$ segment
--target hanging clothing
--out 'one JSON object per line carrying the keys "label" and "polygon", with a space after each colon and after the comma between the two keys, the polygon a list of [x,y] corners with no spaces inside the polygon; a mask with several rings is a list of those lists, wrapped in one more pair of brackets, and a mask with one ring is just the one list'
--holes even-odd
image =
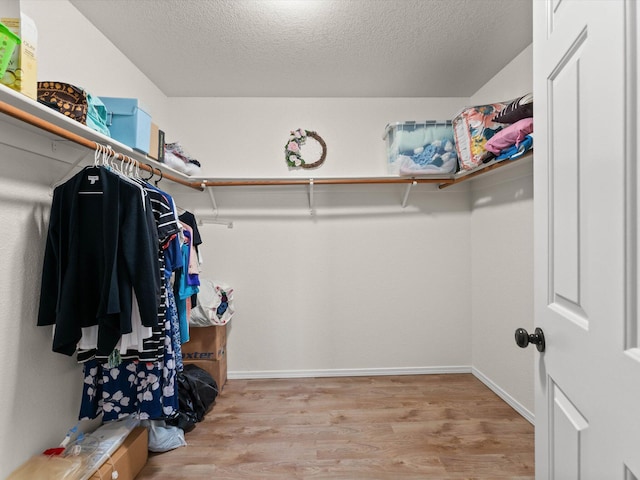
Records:
{"label": "hanging clothing", "polygon": [[71,356],[76,350],[79,363],[83,363],[84,377],[80,418],[95,418],[101,414],[105,422],[133,414],[142,419],[167,419],[176,415],[178,410],[177,374],[182,368],[181,343],[178,317],[170,281],[173,270],[182,269],[181,233],[173,199],[157,188],[139,181],[125,178],[104,167],[88,167],[54,191],[43,271],[38,325],[55,325],[53,350]]}
{"label": "hanging clothing", "polygon": [[[186,210],[177,217],[183,225],[188,225],[192,231],[192,250],[195,250],[195,254],[190,258],[190,264],[189,271],[191,274],[195,274],[199,273],[199,265],[202,264],[202,257],[200,249],[198,247],[203,243],[199,231],[195,215],[191,212]],[[198,302],[197,294],[195,294],[190,297],[191,306],[193,307],[197,306]]]}
{"label": "hanging clothing", "polygon": [[115,420],[134,413],[142,419],[150,419],[163,418],[160,382],[161,368],[159,362],[140,362],[136,360],[125,361],[116,367],[110,367],[105,363],[101,363],[95,358],[84,363],[84,371],[83,392],[79,418],[81,420],[97,418],[102,413],[104,422]]}
{"label": "hanging clothing", "polygon": [[188,261],[187,274],[187,285],[200,286],[199,275],[199,268],[195,249],[193,243],[193,232],[190,226],[183,224],[183,234],[185,238],[184,245],[188,245],[189,249],[185,253]]}
{"label": "hanging clothing", "polygon": [[192,236],[193,246],[199,255],[199,250],[198,246],[202,244],[202,240],[199,231],[196,218],[194,214],[188,211],[185,211],[178,216],[179,220],[184,224],[188,225],[191,229],[193,233]]}
{"label": "hanging clothing", "polygon": [[189,310],[187,302],[191,296],[198,293],[198,286],[189,284],[189,275],[188,270],[191,247],[191,235],[190,228],[186,227],[183,232],[185,240],[181,246],[182,264],[182,268],[176,271],[174,285],[174,291],[180,328],[180,334],[182,343],[188,342],[190,338],[189,333]]}
{"label": "hanging clothing", "polygon": [[157,255],[158,233],[151,225],[155,223],[147,197],[142,196],[138,187],[102,167],[88,167],[54,190],[44,261],[37,325],[55,325],[53,351],[72,356],[82,335],[82,327],[98,326],[97,353],[109,356],[122,335],[132,331],[132,300],[134,292],[137,298],[142,326],[152,327],[157,325],[160,300],[160,273]]}
{"label": "hanging clothing", "polygon": [[[166,301],[166,287],[164,249],[169,241],[176,236],[179,230],[179,226],[168,194],[148,184],[141,184],[148,197],[155,223],[152,227],[156,229],[158,237],[157,254],[160,276],[160,301],[158,307],[158,323],[148,334],[144,335],[141,331],[145,330],[134,308],[132,316],[133,324],[133,332],[122,336],[116,347],[120,360],[138,360],[150,362],[162,360],[164,353],[164,332],[163,327],[165,319]],[[95,341],[96,333],[92,330],[96,327],[84,328],[78,350],[78,361],[82,363],[93,358],[106,363],[110,356],[97,354]],[[134,334],[138,327],[138,335]]]}
{"label": "hanging clothing", "polygon": [[104,422],[115,420],[132,414],[141,419],[165,419],[174,417],[178,411],[178,390],[176,386],[177,368],[175,351],[173,347],[175,334],[171,314],[164,324],[164,353],[161,361],[151,362],[144,362],[136,360],[125,360],[117,366],[112,366],[95,358],[84,363],[84,376],[82,398],[79,420],[96,418],[102,413]]}

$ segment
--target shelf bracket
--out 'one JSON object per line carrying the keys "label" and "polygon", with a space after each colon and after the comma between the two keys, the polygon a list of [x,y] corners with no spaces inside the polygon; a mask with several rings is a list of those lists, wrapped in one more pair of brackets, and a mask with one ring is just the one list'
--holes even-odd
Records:
{"label": "shelf bracket", "polygon": [[201,184],[201,187],[206,189],[207,192],[210,198],[211,203],[212,205],[213,213],[217,218],[218,213],[218,209],[216,200],[214,194],[213,189],[211,188],[206,188],[206,182],[204,179]]}
{"label": "shelf bracket", "polygon": [[310,177],[309,182],[309,212],[311,216],[313,216],[315,212],[314,211],[314,179]]}
{"label": "shelf bracket", "polygon": [[202,180],[200,187],[208,193],[212,206],[213,214],[211,218],[207,216],[199,218],[199,223],[202,225],[206,223],[224,225],[228,228],[233,228],[233,222],[229,220],[218,219],[218,208],[216,200],[213,192],[213,188],[207,186],[207,180]]}
{"label": "shelf bracket", "polygon": [[[75,160],[67,170],[60,178],[58,181],[54,182],[51,186],[52,189],[61,184],[74,170],[80,163],[88,154],[87,152],[83,152],[80,157]],[[56,142],[54,141],[51,146],[54,153],[57,148]]]}
{"label": "shelf bracket", "polygon": [[418,183],[415,181],[410,182],[412,183],[408,183],[406,188],[402,203],[402,208],[405,208],[407,203],[411,188]]}

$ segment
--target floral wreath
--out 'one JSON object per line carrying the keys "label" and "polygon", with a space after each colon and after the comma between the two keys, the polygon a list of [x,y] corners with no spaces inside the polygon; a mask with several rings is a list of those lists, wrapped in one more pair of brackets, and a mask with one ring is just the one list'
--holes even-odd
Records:
{"label": "floral wreath", "polygon": [[[326,157],[327,149],[325,141],[315,132],[301,129],[296,130],[291,132],[289,139],[285,147],[285,158],[289,167],[300,167],[308,169],[318,167],[325,161]],[[312,163],[306,163],[301,154],[301,146],[305,144],[308,137],[316,140],[322,146],[322,153],[320,159]]]}

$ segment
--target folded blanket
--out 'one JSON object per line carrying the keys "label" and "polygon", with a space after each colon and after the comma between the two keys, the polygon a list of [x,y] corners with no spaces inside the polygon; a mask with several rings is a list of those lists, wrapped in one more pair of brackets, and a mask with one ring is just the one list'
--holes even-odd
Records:
{"label": "folded blanket", "polygon": [[525,153],[532,148],[533,144],[533,134],[529,134],[524,137],[518,146],[514,145],[506,149],[502,150],[500,154],[496,158],[497,161],[508,159],[512,160],[521,157]]}

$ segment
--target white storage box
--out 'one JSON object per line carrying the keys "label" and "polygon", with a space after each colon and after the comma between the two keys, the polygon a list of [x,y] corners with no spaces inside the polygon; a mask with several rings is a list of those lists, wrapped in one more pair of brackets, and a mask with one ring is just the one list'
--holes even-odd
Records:
{"label": "white storage box", "polygon": [[455,172],[457,168],[457,156],[455,148],[453,129],[451,121],[441,121],[429,120],[421,122],[411,121],[394,123],[386,126],[384,138],[387,146],[387,154],[388,174],[395,175],[447,174]]}

